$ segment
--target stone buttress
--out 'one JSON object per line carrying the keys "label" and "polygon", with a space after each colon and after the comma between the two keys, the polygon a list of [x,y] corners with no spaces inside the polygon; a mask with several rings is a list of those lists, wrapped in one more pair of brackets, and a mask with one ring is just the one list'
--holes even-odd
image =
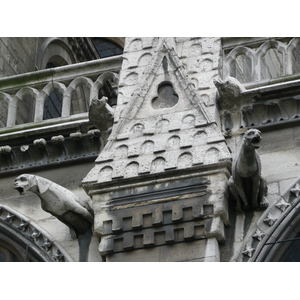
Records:
{"label": "stone buttress", "polygon": [[101,239],[99,247],[100,254],[108,261],[220,261],[219,244],[225,241],[224,226],[229,225],[226,192],[226,185],[229,175],[231,156],[213,115],[211,104],[207,99],[215,90],[211,79],[219,74],[215,66],[218,54],[204,49],[210,41],[206,39],[138,38],[127,38],[124,51],[124,57],[119,86],[118,104],[115,112],[113,129],[104,148],[96,160],[95,165],[83,181],[83,187],[92,198],[95,215],[95,231]]}

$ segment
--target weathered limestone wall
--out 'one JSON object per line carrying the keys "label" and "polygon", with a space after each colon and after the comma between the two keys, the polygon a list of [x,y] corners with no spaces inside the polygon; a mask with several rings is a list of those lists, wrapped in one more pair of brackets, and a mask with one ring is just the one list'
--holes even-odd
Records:
{"label": "weathered limestone wall", "polygon": [[6,77],[19,74],[35,71],[35,65],[36,65],[38,38],[34,37],[21,37],[15,38],[1,37],[0,40],[0,77]]}

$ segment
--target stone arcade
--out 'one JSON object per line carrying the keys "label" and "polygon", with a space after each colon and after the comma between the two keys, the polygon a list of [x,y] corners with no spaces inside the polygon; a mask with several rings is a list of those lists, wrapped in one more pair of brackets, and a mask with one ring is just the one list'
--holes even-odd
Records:
{"label": "stone arcade", "polygon": [[[0,77],[0,261],[59,261],[127,262],[132,261],[157,262],[178,261],[207,262],[300,261],[297,249],[300,242],[300,223],[298,209],[300,198],[300,134],[300,67],[299,38],[158,38],[1,38]],[[25,189],[34,193],[22,193]]]}

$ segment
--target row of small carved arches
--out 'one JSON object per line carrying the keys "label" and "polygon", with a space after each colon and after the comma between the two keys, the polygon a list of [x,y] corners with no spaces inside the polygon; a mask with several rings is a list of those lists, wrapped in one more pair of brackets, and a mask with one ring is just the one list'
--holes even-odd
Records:
{"label": "row of small carved arches", "polygon": [[[152,174],[161,173],[165,171],[169,161],[161,155],[154,158],[149,165],[147,169],[143,170],[142,173],[148,173]],[[132,162],[127,163],[123,170],[122,169],[117,177],[122,177],[126,178],[139,176],[141,174],[140,167],[140,163],[135,160],[130,161]],[[193,167],[193,153],[187,151],[180,154],[177,158],[175,165],[172,169],[184,169]],[[203,161],[200,162],[206,165],[216,163],[220,160],[220,150],[215,147],[212,147],[207,150],[203,156]],[[98,180],[100,182],[110,181],[114,174],[114,169],[111,165],[107,165],[102,167],[99,173]],[[116,169],[121,165],[117,162]]]}
{"label": "row of small carved arches", "polygon": [[28,237],[33,240],[35,244],[53,258],[54,261],[66,261],[66,258],[63,253],[64,251],[63,249],[58,247],[57,243],[53,241],[53,239],[51,236],[44,232],[25,217],[24,217],[19,213],[14,211],[14,210],[3,205],[0,205],[0,219],[15,230],[17,230],[18,234],[24,236]]}
{"label": "row of small carved arches", "polygon": [[265,42],[256,50],[246,47],[239,46],[235,48],[226,56],[225,63],[228,74],[233,77],[237,78],[240,82],[244,83],[283,76],[298,73],[300,72],[300,57],[299,52],[300,38],[294,38],[286,45],[281,42],[273,40]]}
{"label": "row of small carved arches", "polygon": [[277,102],[271,102],[259,104],[254,104],[249,107],[244,107],[242,111],[243,119],[246,127],[249,126],[254,126],[290,120],[296,119],[300,118],[300,99],[294,97],[287,99],[280,100]]}
{"label": "row of small carved arches", "polygon": [[159,38],[155,37],[146,37],[142,38],[126,38],[127,42],[128,41],[131,39],[132,39],[130,42],[126,43],[124,50],[124,52],[130,52],[139,51],[143,49],[151,48],[156,46],[158,42]]}
{"label": "row of small carved arches", "polygon": [[[173,135],[166,141],[165,145],[161,145],[160,149],[167,150],[165,151],[172,150],[177,150],[181,148],[181,147],[185,147],[186,145],[181,146],[181,138],[177,135]],[[206,144],[207,138],[207,133],[203,130],[196,132],[192,137],[191,137],[189,146],[197,145],[202,144]],[[155,143],[150,139],[148,139],[142,143],[138,152],[140,155],[145,154],[149,154],[153,153],[155,148]],[[129,148],[126,144],[122,144],[115,149],[114,154],[114,158],[117,159],[128,158]]]}
{"label": "row of small carved arches", "polygon": [[[194,128],[196,124],[196,117],[192,114],[188,114],[184,116],[183,116],[181,121],[180,124],[176,130],[180,130]],[[155,128],[153,133],[157,134],[161,133],[165,133],[169,132],[170,120],[169,120],[165,118],[156,122]],[[135,137],[142,136],[147,128],[146,128],[144,124],[138,122],[131,127],[130,132],[130,137]],[[178,121],[177,117],[176,119],[176,123]]]}
{"label": "row of small carved arches", "polygon": [[[50,82],[40,91],[32,87],[26,87],[19,90],[14,96],[4,92],[0,92],[0,127],[10,127],[15,125],[18,111],[22,108],[22,103],[26,96],[30,96],[30,101],[33,101],[33,113],[31,111],[32,119],[27,122],[37,122],[43,120],[44,104],[46,99],[54,89],[56,90],[63,96],[61,117],[66,117],[71,115],[72,96],[78,87],[84,86],[87,93],[87,101],[90,103],[83,103],[82,107],[88,107],[93,98],[98,98],[98,94],[99,90],[103,85],[105,81],[110,80],[117,83],[119,79],[117,74],[111,72],[107,72],[100,75],[94,82],[89,78],[81,76],[74,79],[67,88],[63,83],[53,81],[55,82]],[[81,112],[86,112],[86,109]]]}

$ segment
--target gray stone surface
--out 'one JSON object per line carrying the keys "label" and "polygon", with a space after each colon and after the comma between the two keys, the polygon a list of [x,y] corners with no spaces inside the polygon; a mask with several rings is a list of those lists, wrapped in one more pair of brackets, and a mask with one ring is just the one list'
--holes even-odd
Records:
{"label": "gray stone surface", "polygon": [[268,200],[266,199],[267,191],[267,186],[265,178],[262,175],[260,157],[256,151],[259,147],[260,142],[262,138],[260,130],[254,129],[249,129],[244,135],[239,150],[234,158],[232,166],[232,176],[229,180],[228,186],[231,195],[236,202],[236,208],[239,213],[243,210],[246,211],[250,209],[265,209],[268,205]]}
{"label": "gray stone surface", "polygon": [[138,250],[119,253],[112,255],[107,255],[107,262],[173,262],[219,262],[218,244],[213,238],[208,240],[201,240],[190,242],[171,245],[162,246],[149,249],[142,249]]}

